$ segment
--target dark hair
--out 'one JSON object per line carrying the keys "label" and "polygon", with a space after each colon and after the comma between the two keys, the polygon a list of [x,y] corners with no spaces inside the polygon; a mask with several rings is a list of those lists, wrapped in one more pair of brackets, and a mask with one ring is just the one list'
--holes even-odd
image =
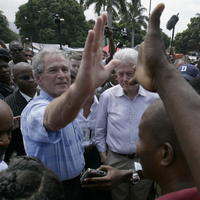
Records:
{"label": "dark hair", "polygon": [[8,50],[4,48],[0,48],[0,60],[2,60],[8,63],[9,62],[11,58],[10,59],[9,51]]}
{"label": "dark hair", "polygon": [[24,199],[29,200],[64,200],[64,196],[63,191],[62,184],[51,170],[46,168],[39,159],[31,157],[21,156],[22,157],[17,157],[10,161],[10,165],[8,169],[0,173],[0,196],[2,200],[20,200]]}

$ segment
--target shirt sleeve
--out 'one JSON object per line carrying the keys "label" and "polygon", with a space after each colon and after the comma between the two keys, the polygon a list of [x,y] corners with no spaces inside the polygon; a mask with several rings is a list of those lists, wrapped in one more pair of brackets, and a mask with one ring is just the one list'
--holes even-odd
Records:
{"label": "shirt sleeve", "polygon": [[106,152],[107,150],[106,144],[107,128],[107,119],[108,113],[107,109],[108,105],[108,97],[103,95],[101,95],[100,98],[97,112],[97,116],[95,130],[95,143],[97,148],[99,152]]}
{"label": "shirt sleeve", "polygon": [[44,115],[46,108],[48,104],[44,103],[43,103],[32,107],[30,111],[26,116],[27,119],[25,119],[27,124],[26,123],[27,132],[30,134],[28,134],[31,139],[37,142],[52,143],[56,143],[60,141],[61,137],[61,129],[57,131],[49,131],[44,127],[43,123]]}

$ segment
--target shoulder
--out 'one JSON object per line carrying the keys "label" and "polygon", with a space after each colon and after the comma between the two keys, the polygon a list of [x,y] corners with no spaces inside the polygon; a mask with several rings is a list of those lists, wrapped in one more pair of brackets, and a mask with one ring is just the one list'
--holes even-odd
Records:
{"label": "shoulder", "polygon": [[150,92],[145,89],[141,86],[140,87],[140,92],[148,99],[150,99],[155,100],[160,98],[161,97],[157,94],[159,93]]}
{"label": "shoulder", "polygon": [[101,94],[101,96],[112,96],[118,93],[119,91],[120,93],[122,89],[120,85],[119,84],[117,85],[112,87],[108,89]]}
{"label": "shoulder", "polygon": [[50,102],[48,99],[47,99],[36,97],[27,104],[22,113],[22,115],[31,114],[33,112],[40,112],[40,110],[42,110],[47,107]]}
{"label": "shoulder", "polygon": [[13,93],[7,96],[4,100],[5,102],[9,104],[9,103],[14,102],[17,96],[19,96],[18,92],[19,93],[18,91],[14,91]]}

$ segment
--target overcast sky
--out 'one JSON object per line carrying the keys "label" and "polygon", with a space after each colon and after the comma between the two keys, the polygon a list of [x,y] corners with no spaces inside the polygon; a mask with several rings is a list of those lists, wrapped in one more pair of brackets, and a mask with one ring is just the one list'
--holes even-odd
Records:
{"label": "overcast sky", "polygon": [[[167,33],[170,37],[171,33],[171,32],[166,29],[166,24],[170,17],[175,14],[179,13],[179,20],[176,26],[176,33],[181,32],[186,29],[191,17],[195,17],[197,13],[200,13],[200,0],[151,0],[151,10],[159,3],[163,2],[165,5],[165,9],[162,16],[161,21],[161,27],[165,33]],[[29,0],[0,0],[0,10],[2,10],[4,14],[10,22],[14,22],[15,18],[15,14],[17,11],[19,6],[27,2]],[[87,19],[96,18],[96,14],[95,16],[91,7],[89,10],[85,12],[86,16]],[[146,14],[148,15],[149,11],[149,6],[150,0],[141,0],[142,4],[147,10]]]}

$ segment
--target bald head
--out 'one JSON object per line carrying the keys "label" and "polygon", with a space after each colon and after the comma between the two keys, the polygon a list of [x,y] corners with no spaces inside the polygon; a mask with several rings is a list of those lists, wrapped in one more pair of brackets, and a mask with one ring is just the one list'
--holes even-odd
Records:
{"label": "bald head", "polygon": [[144,134],[149,134],[158,146],[159,145],[168,142],[172,145],[173,148],[176,153],[182,154],[182,152],[178,141],[176,135],[175,130],[172,123],[167,114],[163,104],[161,100],[158,100],[147,108],[142,117],[140,124],[140,129],[144,129],[149,131],[140,131]]}
{"label": "bald head", "polygon": [[6,131],[12,128],[13,124],[13,114],[8,104],[7,105],[4,101],[0,100],[0,132],[5,131]]}
{"label": "bald head", "polygon": [[36,91],[37,85],[34,79],[33,74],[32,68],[30,64],[24,62],[20,62],[15,65],[13,69],[13,75],[14,79],[13,79],[15,83],[18,87],[20,91],[29,96],[32,97],[35,95]]}
{"label": "bald head", "polygon": [[30,64],[25,62],[20,62],[16,64],[13,69],[13,75],[15,79],[19,74],[20,74],[25,71],[31,71],[32,74],[32,68]]}

